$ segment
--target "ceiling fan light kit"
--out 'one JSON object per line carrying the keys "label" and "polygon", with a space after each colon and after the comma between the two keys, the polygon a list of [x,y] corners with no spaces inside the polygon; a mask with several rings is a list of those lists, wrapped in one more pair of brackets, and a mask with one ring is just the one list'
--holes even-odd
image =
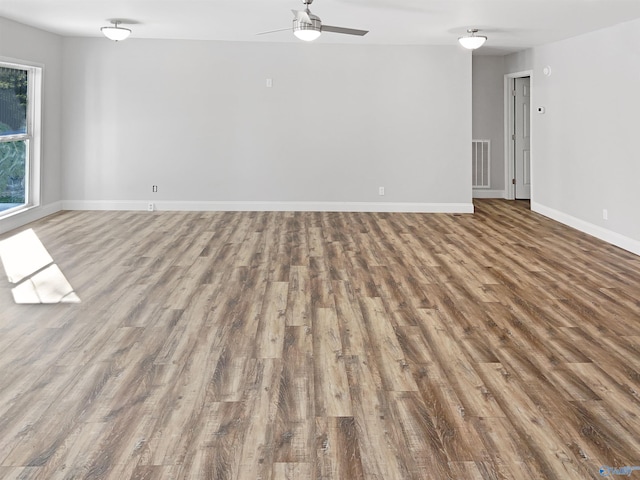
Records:
{"label": "ceiling fan light kit", "polygon": [[322,24],[320,18],[310,13],[308,9],[305,11],[294,11],[293,30],[295,36],[299,39],[305,41],[312,41],[320,37]]}
{"label": "ceiling fan light kit", "polygon": [[470,50],[474,50],[481,47],[487,40],[487,36],[476,35],[479,30],[477,29],[468,29],[467,32],[470,35],[463,36],[458,38],[459,43],[465,48]]}
{"label": "ceiling fan light kit", "polygon": [[122,41],[129,37],[131,30],[126,28],[120,27],[118,25],[120,22],[116,20],[111,22],[114,26],[106,26],[101,28],[101,31],[105,37],[111,40],[116,41]]}
{"label": "ceiling fan light kit", "polygon": [[322,31],[314,29],[302,28],[294,29],[294,34],[298,39],[309,42],[315,40],[320,37]]}

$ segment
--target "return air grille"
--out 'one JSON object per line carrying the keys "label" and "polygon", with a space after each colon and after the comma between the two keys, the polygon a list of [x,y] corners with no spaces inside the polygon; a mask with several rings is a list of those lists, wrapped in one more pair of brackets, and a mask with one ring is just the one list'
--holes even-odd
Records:
{"label": "return air grille", "polygon": [[472,140],[472,172],[473,188],[490,188],[490,140]]}

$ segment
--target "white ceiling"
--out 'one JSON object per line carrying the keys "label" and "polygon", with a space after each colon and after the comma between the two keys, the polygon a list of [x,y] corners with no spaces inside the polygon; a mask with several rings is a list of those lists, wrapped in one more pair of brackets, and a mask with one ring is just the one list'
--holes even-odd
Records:
{"label": "white ceiling", "polygon": [[[311,7],[312,12],[320,17],[324,24],[369,30],[368,36],[362,37],[326,33],[316,42],[331,43],[406,45],[452,45],[470,27],[480,28],[489,39],[478,53],[491,54],[504,54],[574,36],[640,17],[640,0],[316,0]],[[189,39],[268,42],[299,42],[289,31],[257,36],[258,32],[290,27],[293,15],[289,10],[304,8],[300,0],[0,0],[0,16],[66,36],[100,36],[99,29],[111,19],[123,19],[133,31],[132,38]]]}

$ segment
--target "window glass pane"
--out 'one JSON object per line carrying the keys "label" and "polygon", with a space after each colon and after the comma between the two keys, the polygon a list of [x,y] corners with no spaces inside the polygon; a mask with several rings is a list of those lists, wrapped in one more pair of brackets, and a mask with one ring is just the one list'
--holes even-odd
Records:
{"label": "window glass pane", "polygon": [[27,125],[28,79],[28,71],[6,67],[0,67],[0,136],[6,135],[25,134]]}
{"label": "window glass pane", "polygon": [[25,183],[27,148],[27,141],[14,141],[10,142],[0,142],[0,212],[26,203],[25,194]]}

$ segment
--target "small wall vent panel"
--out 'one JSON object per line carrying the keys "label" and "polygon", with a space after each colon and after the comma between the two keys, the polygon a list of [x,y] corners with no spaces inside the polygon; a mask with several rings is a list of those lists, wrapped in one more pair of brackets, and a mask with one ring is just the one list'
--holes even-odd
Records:
{"label": "small wall vent panel", "polygon": [[472,174],[473,188],[490,188],[490,140],[472,140]]}

